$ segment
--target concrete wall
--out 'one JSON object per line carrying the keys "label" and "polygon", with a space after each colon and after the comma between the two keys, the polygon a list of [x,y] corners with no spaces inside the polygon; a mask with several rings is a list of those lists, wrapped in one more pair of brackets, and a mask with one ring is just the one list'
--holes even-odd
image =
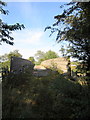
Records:
{"label": "concrete wall", "polygon": [[17,72],[22,71],[26,68],[31,68],[29,69],[33,70],[34,65],[31,61],[17,57],[13,56],[14,57],[11,57],[10,70],[12,72]]}

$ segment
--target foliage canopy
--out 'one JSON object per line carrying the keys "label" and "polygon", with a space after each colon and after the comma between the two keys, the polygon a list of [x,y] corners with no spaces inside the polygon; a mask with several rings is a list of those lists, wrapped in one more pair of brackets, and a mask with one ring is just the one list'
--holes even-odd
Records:
{"label": "foliage canopy", "polygon": [[[68,41],[70,44],[70,48],[69,53],[70,53],[72,57],[79,58],[77,59],[82,60],[83,64],[83,69],[87,70],[85,71],[87,72],[85,73],[90,75],[90,61],[89,63],[90,59],[90,33],[89,35],[90,31],[90,2],[71,2],[65,5],[69,6],[69,8],[63,11],[63,13],[54,17],[56,20],[56,22],[51,26],[46,27],[45,30],[49,29],[51,30],[51,34],[54,34],[52,33],[57,32],[56,41],[59,42],[64,41]],[[63,28],[59,27],[62,25],[63,25]]]}
{"label": "foliage canopy", "polygon": [[35,63],[35,61],[34,57],[29,57],[28,60],[29,60],[33,63]]}
{"label": "foliage canopy", "polygon": [[0,56],[0,61],[3,63],[0,63],[0,66],[3,67],[8,67],[6,66],[10,67],[10,61],[12,56],[21,57],[23,56],[18,52],[20,51],[17,50],[13,50],[15,51],[11,51],[9,54],[5,54]]}
{"label": "foliage canopy", "polygon": [[50,50],[46,52],[44,52],[40,50],[39,49],[35,55],[36,59],[37,57],[38,63],[41,63],[42,61],[50,59],[59,57],[57,53],[51,50]]}
{"label": "foliage canopy", "polygon": [[[4,42],[8,44],[12,45],[15,43],[13,42],[14,38],[10,35],[12,32],[13,31],[20,30],[25,28],[23,24],[19,25],[21,24],[17,23],[12,25],[9,25],[6,23],[2,21],[4,20],[0,19],[0,45],[3,41]],[[4,10],[3,7],[4,6],[8,5],[4,2],[3,2],[0,0],[0,13],[4,15],[8,15],[9,11],[8,10]]]}

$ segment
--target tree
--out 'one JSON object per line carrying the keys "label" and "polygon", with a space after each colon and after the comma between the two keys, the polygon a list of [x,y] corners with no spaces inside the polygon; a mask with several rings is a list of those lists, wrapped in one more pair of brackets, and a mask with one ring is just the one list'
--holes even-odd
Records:
{"label": "tree", "polygon": [[[3,22],[1,18],[0,21],[0,45],[3,41],[4,42],[8,44],[13,45],[14,44],[13,40],[15,39],[9,35],[12,33],[12,31],[24,29],[25,28],[23,24],[19,25],[21,24],[17,23],[13,25],[8,25],[8,24]],[[6,6],[6,3],[1,1],[1,0],[0,1],[0,13],[6,15],[8,15],[9,11],[3,9],[3,6]]]}
{"label": "tree", "polygon": [[[70,50],[69,50],[72,57],[73,57],[77,58],[82,61],[83,65],[83,69],[85,70],[87,76],[89,76],[90,74],[90,33],[89,35],[90,31],[90,2],[82,3],[78,2],[74,3],[76,2],[71,2],[65,5],[71,6],[68,9],[64,10],[62,14],[60,15],[55,16],[56,22],[52,25],[54,26],[49,26],[45,28],[45,30],[49,29],[51,30],[51,34],[57,31],[58,32],[57,34],[56,41],[59,42],[64,41],[68,41],[70,44]],[[61,25],[63,25],[63,28],[60,28]]]}
{"label": "tree", "polygon": [[38,64],[40,64],[42,60],[43,62],[45,54],[43,51],[40,50],[39,49],[35,55],[36,59],[38,60]]}
{"label": "tree", "polygon": [[63,45],[62,45],[59,51],[60,51],[63,57],[67,56],[66,55],[66,50]]}
{"label": "tree", "polygon": [[8,67],[6,66],[10,67],[10,61],[12,56],[21,57],[23,56],[17,51],[19,50],[15,50],[9,53],[10,54],[5,54],[1,56],[0,57],[0,62],[1,60],[0,66],[3,67]]}
{"label": "tree", "polygon": [[9,60],[8,59],[7,54],[2,55],[0,56],[0,60],[1,62]]}
{"label": "tree", "polygon": [[30,60],[34,65],[35,61],[34,57],[29,57],[28,60]]}
{"label": "tree", "polygon": [[46,52],[45,55],[45,60],[51,59],[59,57],[60,56],[56,55],[58,54],[53,51],[50,50]]}
{"label": "tree", "polygon": [[37,57],[38,63],[39,65],[42,61],[55,58],[60,57],[56,54],[58,53],[54,53],[56,52],[50,50],[45,53],[39,50],[39,52],[38,50],[36,54],[35,55],[36,59]]}
{"label": "tree", "polygon": [[22,59],[22,56],[19,52],[19,50],[15,50],[11,52],[7,55],[8,59],[9,60],[10,60],[12,56],[21,57]]}

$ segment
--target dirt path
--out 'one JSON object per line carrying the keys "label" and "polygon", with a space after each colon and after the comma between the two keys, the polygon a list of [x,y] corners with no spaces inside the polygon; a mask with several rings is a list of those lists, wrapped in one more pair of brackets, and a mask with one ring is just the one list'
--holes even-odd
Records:
{"label": "dirt path", "polygon": [[34,68],[34,70],[33,75],[38,77],[47,76],[48,75],[50,70],[47,70],[44,66],[38,65],[37,64]]}

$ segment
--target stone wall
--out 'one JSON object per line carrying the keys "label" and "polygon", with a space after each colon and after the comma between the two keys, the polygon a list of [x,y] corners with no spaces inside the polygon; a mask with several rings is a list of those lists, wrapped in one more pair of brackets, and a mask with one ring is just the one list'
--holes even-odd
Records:
{"label": "stone wall", "polygon": [[51,68],[56,67],[56,69],[60,69],[61,70],[65,73],[67,72],[67,68],[68,62],[66,58],[64,58],[60,57],[60,58],[51,59],[43,61],[41,64],[43,66],[47,68]]}
{"label": "stone wall", "polygon": [[10,70],[12,72],[19,72],[25,70],[26,68],[30,68],[28,69],[33,70],[34,66],[34,65],[31,61],[21,58],[13,56],[14,57],[11,57]]}

